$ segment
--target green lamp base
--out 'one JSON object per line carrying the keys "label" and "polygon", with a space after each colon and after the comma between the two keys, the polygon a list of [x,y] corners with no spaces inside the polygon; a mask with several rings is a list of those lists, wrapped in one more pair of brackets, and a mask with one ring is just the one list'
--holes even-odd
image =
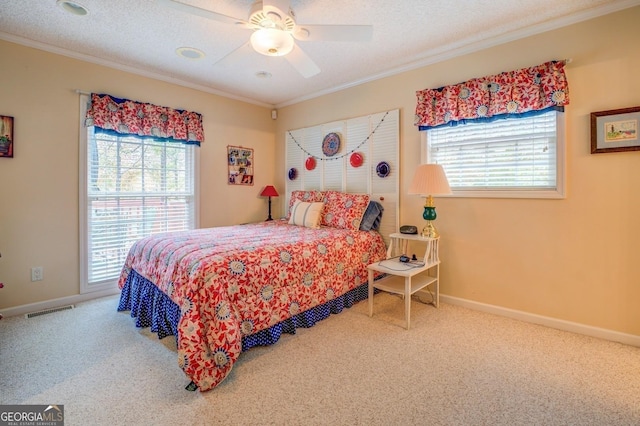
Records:
{"label": "green lamp base", "polygon": [[423,214],[423,218],[428,221],[432,221],[436,219],[437,215],[436,216],[436,211],[434,206],[425,206],[424,209]]}
{"label": "green lamp base", "polygon": [[439,235],[433,223],[437,216],[435,208],[431,203],[427,202],[427,205],[424,206],[423,217],[427,221],[427,225],[423,228],[422,233],[422,237],[435,238],[439,236]]}

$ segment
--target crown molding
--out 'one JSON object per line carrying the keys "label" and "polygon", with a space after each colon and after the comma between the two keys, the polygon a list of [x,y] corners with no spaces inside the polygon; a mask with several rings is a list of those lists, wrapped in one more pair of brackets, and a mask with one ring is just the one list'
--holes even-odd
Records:
{"label": "crown molding", "polygon": [[442,46],[438,49],[430,50],[417,59],[389,70],[325,90],[316,92],[280,103],[276,104],[275,108],[281,108],[360,85],[444,61],[534,35],[557,29],[639,5],[640,0],[622,0],[563,17],[498,36],[475,42],[471,42],[467,40]]}
{"label": "crown molding", "polygon": [[56,54],[78,60],[114,69],[173,84],[211,94],[256,105],[271,108],[273,108],[273,105],[215,89],[207,86],[196,84],[180,79],[153,72],[107,60],[102,59],[65,49],[6,33],[0,31],[0,39],[17,44]]}

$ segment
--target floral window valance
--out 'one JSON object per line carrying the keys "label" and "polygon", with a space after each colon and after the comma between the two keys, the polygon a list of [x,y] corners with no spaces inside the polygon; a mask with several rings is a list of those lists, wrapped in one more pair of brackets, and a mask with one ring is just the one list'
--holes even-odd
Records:
{"label": "floral window valance", "polygon": [[91,104],[86,116],[85,126],[95,126],[97,131],[121,134],[131,134],[140,136],[198,145],[204,141],[204,132],[202,122],[202,117],[199,113],[181,110],[123,99],[116,98],[106,94],[99,94],[91,93]]}
{"label": "floral window valance", "polygon": [[564,71],[565,61],[552,61],[537,66],[475,79],[454,85],[433,89],[427,89],[416,92],[417,98],[415,125],[424,130],[445,125],[454,125],[463,123],[469,120],[489,120],[524,114],[532,114],[552,109],[562,110],[565,105],[569,104],[569,95],[567,79]]}

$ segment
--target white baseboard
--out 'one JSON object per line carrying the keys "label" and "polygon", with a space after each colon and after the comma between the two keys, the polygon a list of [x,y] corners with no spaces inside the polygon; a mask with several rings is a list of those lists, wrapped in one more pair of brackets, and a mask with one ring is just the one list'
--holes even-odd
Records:
{"label": "white baseboard", "polygon": [[[497,315],[561,330],[617,342],[633,346],[640,347],[640,336],[586,325],[511,309],[441,294],[440,298],[442,302],[463,307],[470,309]],[[118,294],[120,290],[116,288],[82,294],[8,308],[1,312],[6,317],[17,315],[22,315],[32,312],[78,303],[97,298]]]}
{"label": "white baseboard", "polygon": [[486,304],[470,300],[444,295],[440,295],[440,300],[450,304],[464,307],[470,309],[507,317],[518,320],[570,332],[622,343],[633,346],[640,347],[640,336],[610,330],[544,316],[529,313],[493,305]]}
{"label": "white baseboard", "polygon": [[18,315],[22,315],[33,312],[60,307],[60,306],[71,305],[82,302],[102,297],[118,294],[120,291],[118,287],[103,290],[54,299],[46,301],[29,304],[3,309],[1,313],[4,317],[8,317]]}

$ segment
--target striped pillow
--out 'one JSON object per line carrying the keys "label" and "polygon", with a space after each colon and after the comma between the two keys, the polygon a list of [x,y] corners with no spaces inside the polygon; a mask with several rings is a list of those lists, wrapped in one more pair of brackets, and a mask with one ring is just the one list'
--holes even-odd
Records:
{"label": "striped pillow", "polygon": [[290,219],[291,210],[296,200],[299,200],[305,202],[324,202],[324,191],[314,190],[293,190],[291,194],[287,211],[287,220]]}
{"label": "striped pillow", "polygon": [[320,221],[321,215],[324,205],[322,202],[303,202],[297,199],[291,209],[289,224],[316,229],[320,228]]}

